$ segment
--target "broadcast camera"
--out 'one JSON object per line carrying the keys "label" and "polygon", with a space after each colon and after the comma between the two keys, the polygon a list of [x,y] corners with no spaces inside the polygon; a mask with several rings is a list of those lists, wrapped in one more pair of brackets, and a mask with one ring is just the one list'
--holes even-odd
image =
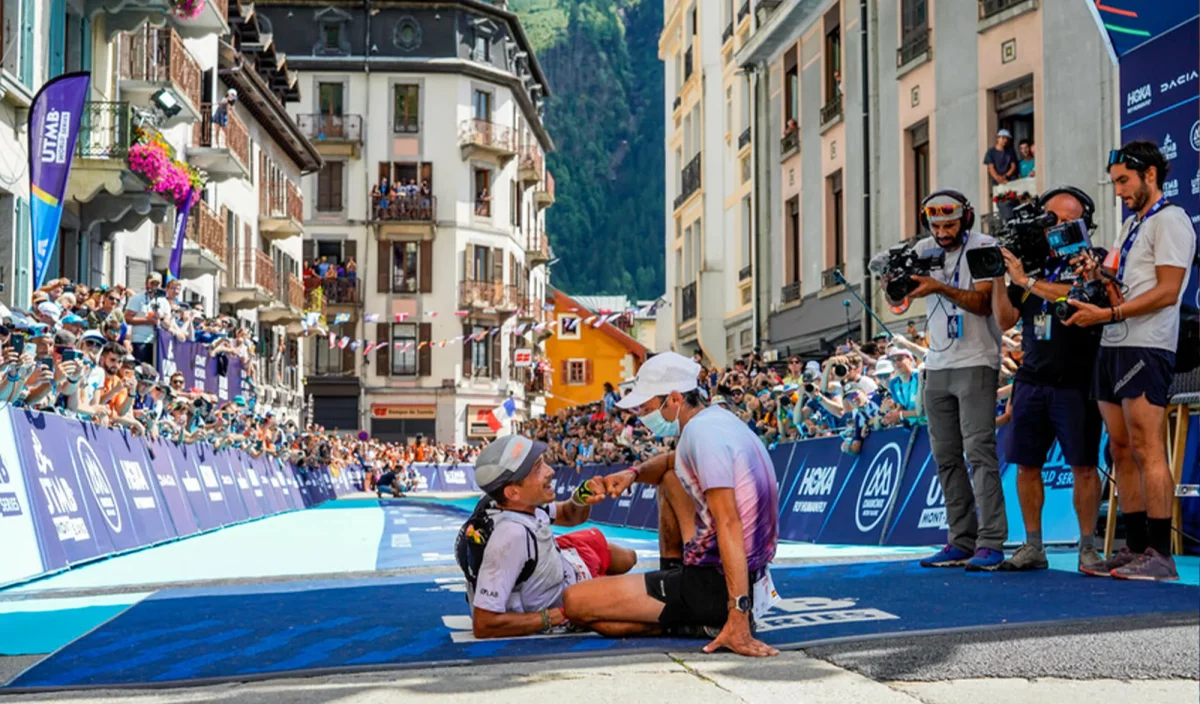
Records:
{"label": "broadcast camera", "polygon": [[1045,212],[1036,200],[1014,206],[999,230],[993,234],[999,246],[972,249],[966,252],[967,263],[972,276],[975,280],[990,279],[1004,274],[1006,268],[1000,247],[1007,249],[1020,260],[1026,273],[1030,275],[1041,275],[1054,254],[1047,240],[1046,229],[1056,225],[1057,217],[1053,213]]}
{"label": "broadcast camera", "polygon": [[875,255],[871,260],[868,269],[882,282],[888,299],[895,304],[901,302],[918,287],[918,283],[909,277],[915,275],[927,276],[935,269],[940,269],[944,266],[945,254],[940,249],[923,255],[917,253],[914,247],[908,244],[901,243]]}

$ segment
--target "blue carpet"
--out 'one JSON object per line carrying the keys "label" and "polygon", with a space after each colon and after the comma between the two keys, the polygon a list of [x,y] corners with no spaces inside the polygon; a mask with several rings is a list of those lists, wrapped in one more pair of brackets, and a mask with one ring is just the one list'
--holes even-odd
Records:
{"label": "blue carpet", "polygon": [[[387,579],[330,581],[161,591],[34,666],[9,683],[8,688],[53,688],[175,684],[319,672],[520,659],[559,659],[596,653],[658,652],[699,648],[701,642],[650,638],[606,640],[590,634],[480,641],[472,639],[460,581],[404,577]],[[778,647],[792,648],[823,642],[925,632],[1157,614],[1196,614],[1200,593],[1197,587],[1096,579],[1062,572],[971,574],[956,570],[922,570],[912,562],[882,562],[783,568],[773,571],[784,602],[761,622],[760,637]],[[1130,618],[1131,625],[1142,626],[1145,618]]]}
{"label": "blue carpet", "polygon": [[128,608],[129,604],[88,606],[55,610],[11,612],[0,614],[0,655],[11,656],[49,653],[60,648]]}

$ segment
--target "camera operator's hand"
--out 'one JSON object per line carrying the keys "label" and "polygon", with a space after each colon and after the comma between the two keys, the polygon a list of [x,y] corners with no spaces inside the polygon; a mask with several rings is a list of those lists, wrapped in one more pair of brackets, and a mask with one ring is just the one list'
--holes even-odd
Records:
{"label": "camera operator's hand", "polygon": [[1088,327],[1099,324],[1105,324],[1113,321],[1113,313],[1111,308],[1103,308],[1075,299],[1068,299],[1067,303],[1078,310],[1069,318],[1062,322],[1066,325],[1082,327]]}
{"label": "camera operator's hand", "polygon": [[946,285],[940,281],[931,277],[918,275],[913,274],[908,277],[919,285],[909,295],[910,298],[922,298],[932,294],[940,294],[945,290]]}
{"label": "camera operator's hand", "polygon": [[1093,251],[1084,251],[1074,257],[1070,260],[1070,264],[1075,268],[1077,275],[1087,279],[1095,279],[1100,266],[1100,262]]}
{"label": "camera operator's hand", "polygon": [[1010,278],[1013,283],[1019,286],[1025,287],[1029,279],[1025,272],[1022,262],[1006,248],[1001,247],[1000,251],[1003,257]]}

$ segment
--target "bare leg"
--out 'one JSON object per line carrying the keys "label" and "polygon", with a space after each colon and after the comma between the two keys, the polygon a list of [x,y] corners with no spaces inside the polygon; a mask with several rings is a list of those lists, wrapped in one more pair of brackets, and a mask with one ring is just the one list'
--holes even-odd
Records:
{"label": "bare leg", "polygon": [[608,621],[600,621],[587,624],[591,629],[604,636],[609,637],[654,636],[663,634],[662,627],[656,624],[645,624],[628,622]]}
{"label": "bare leg", "polygon": [[609,544],[610,558],[610,564],[608,570],[607,575],[619,575],[627,573],[633,569],[637,562],[637,556],[634,550],[615,545]]}
{"label": "bare leg", "polygon": [[563,609],[568,619],[574,623],[588,625],[599,622],[616,633],[619,625],[631,623],[646,626],[657,626],[664,604],[647,593],[644,574],[627,574],[618,576],[602,577],[577,583],[568,587],[563,593]]}
{"label": "bare leg", "polygon": [[1096,529],[1099,509],[1102,498],[1099,477],[1095,467],[1071,467],[1074,477],[1073,502],[1079,523],[1081,537],[1094,535]]}
{"label": "bare leg", "polygon": [[1129,431],[1126,425],[1126,418],[1121,406],[1105,402],[1099,402],[1100,411],[1109,434],[1109,443],[1114,466],[1114,477],[1117,484],[1119,505],[1122,513],[1141,512],[1146,510],[1146,501],[1141,480],[1134,457]]}
{"label": "bare leg", "polygon": [[1149,518],[1160,519],[1172,517],[1172,504],[1174,492],[1174,481],[1166,459],[1166,449],[1161,435],[1165,409],[1151,404],[1144,395],[1137,398],[1123,400],[1122,405],[1130,436],[1133,457],[1144,492],[1145,509]]}
{"label": "bare leg", "polygon": [[1044,486],[1041,468],[1022,466],[1018,467],[1017,485],[1019,502],[1021,507],[1023,522],[1027,534],[1031,532],[1040,532],[1042,528],[1042,514],[1044,503]]}
{"label": "bare leg", "polygon": [[695,505],[677,477],[672,473],[667,473],[658,486],[657,494],[659,509],[659,539],[660,557],[668,559],[673,558],[678,559],[683,557],[683,545],[694,537],[696,531],[695,522]]}

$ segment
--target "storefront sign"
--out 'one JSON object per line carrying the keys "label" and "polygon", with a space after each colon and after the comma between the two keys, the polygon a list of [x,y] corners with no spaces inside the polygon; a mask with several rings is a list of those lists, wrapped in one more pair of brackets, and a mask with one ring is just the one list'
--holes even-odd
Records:
{"label": "storefront sign", "polygon": [[371,409],[373,418],[388,419],[436,419],[436,405],[412,405],[390,404],[372,404]]}

